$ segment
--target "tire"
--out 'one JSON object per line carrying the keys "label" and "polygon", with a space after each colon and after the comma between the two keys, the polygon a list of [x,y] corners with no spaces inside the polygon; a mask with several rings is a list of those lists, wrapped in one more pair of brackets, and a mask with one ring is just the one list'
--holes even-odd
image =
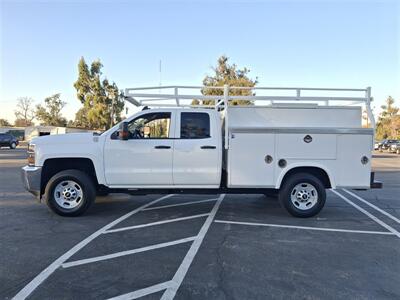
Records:
{"label": "tire", "polygon": [[51,210],[58,215],[72,217],[79,216],[85,213],[93,203],[96,197],[96,189],[92,179],[84,172],[72,169],[62,171],[53,176],[46,185],[45,194],[44,196],[46,203]]}
{"label": "tire", "polygon": [[16,144],[15,142],[12,142],[9,147],[11,148],[9,149],[15,149],[17,145]]}
{"label": "tire", "polygon": [[315,176],[307,173],[298,173],[292,175],[287,179],[284,182],[279,193],[279,200],[282,206],[293,216],[302,218],[306,218],[314,216],[319,213],[325,204],[326,198],[326,192],[322,181]]}

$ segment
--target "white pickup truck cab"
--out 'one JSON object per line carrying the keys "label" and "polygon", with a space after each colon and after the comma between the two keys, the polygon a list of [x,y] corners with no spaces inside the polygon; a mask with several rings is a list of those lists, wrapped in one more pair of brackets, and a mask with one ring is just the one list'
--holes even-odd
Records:
{"label": "white pickup truck cab", "polygon": [[[214,87],[221,90],[221,96],[212,96],[180,94],[178,90],[186,87],[164,87],[175,91],[170,94],[160,94],[139,93],[139,89],[126,89],[126,99],[139,107],[157,101],[163,104],[152,104],[161,108],[144,109],[101,134],[79,133],[39,137],[32,140],[28,149],[28,165],[22,169],[23,182],[28,190],[45,201],[55,213],[66,216],[77,216],[85,212],[95,200],[96,195],[121,192],[133,194],[166,193],[255,193],[271,195],[278,195],[280,201],[290,214],[299,217],[309,217],[318,213],[324,205],[326,197],[325,189],[334,188],[368,189],[382,187],[381,183],[375,182],[371,170],[371,155],[374,133],[374,121],[369,105],[371,89],[355,90],[283,88],[295,92],[297,96],[230,96],[229,92],[237,87]],[[341,92],[346,91],[365,92],[364,97],[314,96],[299,96],[303,90]],[[361,102],[368,111],[373,128],[361,128],[361,107],[352,105]],[[190,105],[191,99],[214,100],[216,104],[210,107]],[[254,100],[254,105],[244,106],[230,106],[230,101],[236,99]],[[332,106],[328,101],[351,101],[351,105]],[[265,105],[259,105],[260,101],[270,101]],[[277,88],[256,88],[267,90]]]}

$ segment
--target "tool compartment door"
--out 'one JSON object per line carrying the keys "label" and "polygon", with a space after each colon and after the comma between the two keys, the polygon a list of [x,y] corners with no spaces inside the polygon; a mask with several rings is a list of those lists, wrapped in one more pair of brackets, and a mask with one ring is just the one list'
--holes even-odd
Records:
{"label": "tool compartment door", "polygon": [[[274,166],[276,165],[275,156],[275,133],[234,133],[230,135],[228,155],[228,187],[244,187],[263,188],[274,187],[273,177],[274,175]],[[272,161],[267,163],[267,155],[272,156]]]}

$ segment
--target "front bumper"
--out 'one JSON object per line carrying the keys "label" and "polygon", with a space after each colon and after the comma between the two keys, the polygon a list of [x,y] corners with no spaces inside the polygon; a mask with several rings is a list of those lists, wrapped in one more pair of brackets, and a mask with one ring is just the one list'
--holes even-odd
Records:
{"label": "front bumper", "polygon": [[24,166],[21,170],[21,175],[22,179],[25,189],[29,191],[29,192],[38,197],[40,197],[41,185],[41,174],[42,168],[40,167]]}

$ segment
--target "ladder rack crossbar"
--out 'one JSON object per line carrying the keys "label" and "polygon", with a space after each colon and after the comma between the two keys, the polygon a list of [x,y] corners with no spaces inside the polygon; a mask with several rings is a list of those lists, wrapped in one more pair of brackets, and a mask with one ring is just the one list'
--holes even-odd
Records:
{"label": "ladder rack crossbar", "polygon": [[[304,90],[311,91],[340,91],[363,92],[367,91],[366,87],[365,89],[337,88],[311,88],[305,87],[307,88],[297,87],[250,87],[230,86],[229,89],[258,90]],[[214,89],[223,90],[225,86],[187,86],[177,85],[175,86],[158,86],[146,87],[126,88],[125,91],[131,92],[129,91],[148,90],[172,89],[176,88],[181,89]]]}
{"label": "ladder rack crossbar", "polygon": [[[179,85],[175,86],[143,87],[125,89],[125,99],[136,106],[148,105],[149,106],[172,106],[165,101],[174,101],[174,106],[195,106],[190,104],[180,102],[180,100],[201,100],[199,101],[210,100],[215,101],[216,105],[210,106],[217,108],[222,107],[234,100],[263,101],[270,101],[272,104],[275,101],[299,102],[303,101],[308,102],[323,102],[326,106],[333,102],[350,102],[346,105],[365,104],[368,106],[371,100],[370,93],[370,88],[361,89],[339,88],[323,88],[279,87],[260,87],[218,86],[184,86]],[[284,95],[280,94],[272,95],[264,95],[256,94],[257,91],[278,91],[293,92],[295,95]],[[304,91],[309,92],[333,92],[339,95],[323,95],[319,96],[313,95],[302,95]],[[218,91],[218,95],[204,95],[203,93],[208,90],[214,90]],[[230,95],[230,91],[235,92],[245,90],[247,95]],[[362,93],[362,96],[348,95],[343,95],[344,92],[358,93]],[[185,93],[185,91],[194,89],[198,90],[198,93]],[[169,89],[173,89],[172,93],[164,93]],[[205,107],[201,102],[198,106]],[[158,93],[154,92],[158,90]]]}
{"label": "ladder rack crossbar", "polygon": [[[282,104],[309,104],[309,102],[316,105],[332,106],[332,103],[342,103],[341,106],[358,105],[365,106],[366,111],[371,123],[371,127],[375,129],[375,121],[370,104],[372,100],[370,86],[364,89],[334,88],[268,87],[246,87],[230,86],[226,85],[222,86],[185,86],[178,85],[174,86],[164,86],[129,88],[125,89],[124,99],[136,106],[169,107],[194,107],[213,108],[223,113],[225,133],[225,148],[228,149],[228,123],[230,102],[236,100],[245,100],[252,101],[255,106],[259,106],[255,101],[269,101],[271,105]],[[200,100],[198,101],[210,100],[214,101],[214,104],[204,103],[195,104],[187,103],[190,100]],[[277,95],[262,95],[262,91],[277,91]],[[204,92],[212,90],[217,91],[217,95],[204,95]],[[198,94],[194,93],[185,93],[184,90],[198,90]],[[287,92],[293,92],[293,95],[282,95],[282,91]],[[239,90],[246,91],[244,95],[236,95]],[[322,92],[321,96],[315,95],[309,95],[313,92]],[[169,89],[173,91],[170,93],[164,93]],[[308,92],[308,95],[303,95],[303,92]],[[329,94],[334,92],[334,96]],[[353,94],[358,92],[358,96]]]}

